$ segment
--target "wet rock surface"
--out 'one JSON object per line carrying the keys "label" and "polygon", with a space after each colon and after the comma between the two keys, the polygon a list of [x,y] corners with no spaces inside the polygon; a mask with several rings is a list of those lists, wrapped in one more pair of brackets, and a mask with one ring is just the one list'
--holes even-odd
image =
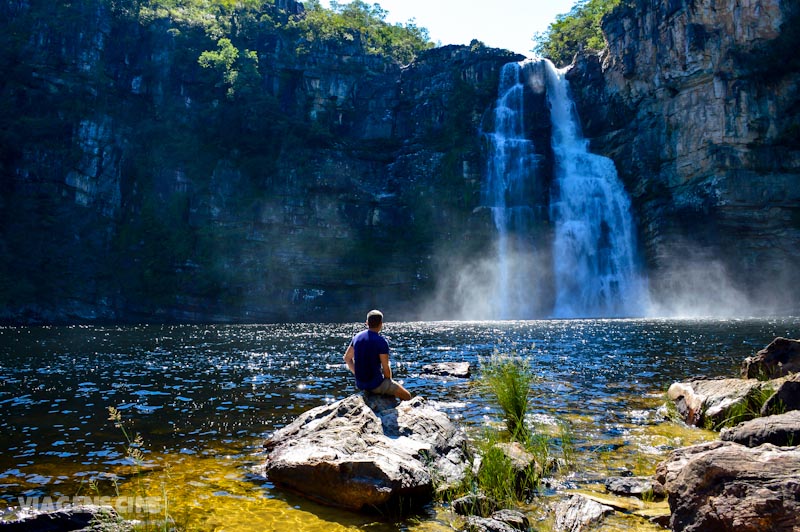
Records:
{"label": "wet rock surface", "polygon": [[422,367],[422,375],[430,375],[463,378],[469,378],[471,374],[470,362],[440,362],[442,363],[427,364]]}
{"label": "wet rock surface", "polygon": [[52,511],[39,511],[22,509],[18,511],[14,519],[0,521],[0,531],[8,532],[133,532],[133,525],[129,522],[122,520],[113,508],[93,505],[81,505]]}
{"label": "wet rock surface", "polygon": [[661,499],[666,495],[663,486],[653,478],[649,477],[613,477],[605,480],[604,484],[607,490],[614,495],[629,496],[634,496],[639,498],[650,497],[657,499]]}

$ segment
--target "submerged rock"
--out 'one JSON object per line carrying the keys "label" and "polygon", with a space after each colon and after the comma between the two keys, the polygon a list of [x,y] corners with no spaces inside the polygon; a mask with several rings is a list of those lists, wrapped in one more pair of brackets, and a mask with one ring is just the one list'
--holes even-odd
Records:
{"label": "submerged rock", "polygon": [[420,397],[399,404],[394,398],[369,394],[356,394],[331,404],[318,407],[306,412],[285,428],[278,430],[266,444],[269,454],[262,473],[275,483],[321,503],[353,510],[380,508],[407,502],[428,503],[437,487],[458,482],[463,476],[467,462],[465,434],[461,428],[452,423],[444,413],[434,408]]}
{"label": "submerged rock", "polygon": [[492,514],[500,509],[500,505],[496,500],[481,494],[472,494],[458,498],[451,503],[453,511],[460,515],[471,516],[488,517]]}
{"label": "submerged rock", "polygon": [[442,362],[440,363],[436,363],[424,365],[422,368],[422,374],[427,375],[446,376],[460,378],[469,378],[471,374],[470,362]]}
{"label": "submerged rock", "polygon": [[613,508],[599,503],[580,495],[574,495],[555,506],[555,511],[556,515],[554,529],[557,532],[580,532],[587,529],[593,524],[599,521],[605,516],[614,512]]}
{"label": "submerged rock", "polygon": [[609,493],[624,496],[634,496],[639,498],[652,497],[656,499],[663,499],[666,494],[662,485],[654,479],[650,477],[612,477],[606,479],[604,484]]}
{"label": "submerged rock", "polygon": [[800,411],[794,410],[785,414],[763,417],[744,422],[732,428],[723,429],[720,436],[722,440],[734,442],[750,447],[757,447],[765,443],[769,443],[778,446],[792,446],[800,444]]}
{"label": "submerged rock", "polygon": [[530,528],[530,523],[526,516],[520,512],[513,510],[504,509],[493,513],[490,517],[469,516],[466,521],[466,525],[460,530],[472,532],[507,532],[528,531]]}
{"label": "submerged rock", "polygon": [[132,524],[122,519],[111,506],[79,505],[77,506],[50,511],[37,511],[20,509],[13,520],[0,521],[0,531],[6,532],[129,532],[133,530]]}
{"label": "submerged rock", "polygon": [[800,530],[800,450],[796,447],[787,448],[766,444],[752,449],[735,443],[716,441],[675,450],[657,469],[657,479],[665,486],[671,511],[670,526],[674,532],[703,532],[735,530],[739,532],[762,532],[768,530]]}
{"label": "submerged rock", "polygon": [[744,378],[772,378],[785,376],[791,373],[800,372],[800,340],[777,337],[767,347],[757,352],[755,356],[746,358],[743,362],[741,372]]}

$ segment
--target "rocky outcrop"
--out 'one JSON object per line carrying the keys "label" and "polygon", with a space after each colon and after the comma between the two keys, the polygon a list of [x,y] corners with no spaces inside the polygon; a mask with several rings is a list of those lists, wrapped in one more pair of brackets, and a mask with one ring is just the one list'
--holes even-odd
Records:
{"label": "rocky outcrop", "polygon": [[741,372],[743,378],[763,378],[770,379],[800,372],[800,340],[796,340],[779,337],[774,339],[768,346],[758,352],[752,357],[748,357],[743,361]]}
{"label": "rocky outcrop", "polygon": [[777,447],[767,444],[752,449],[735,443],[716,441],[673,451],[665,462],[659,464],[656,477],[665,486],[671,511],[670,528],[676,532],[708,532],[728,530],[747,532],[758,532],[766,530],[797,530],[800,526],[800,451],[797,447]]}
{"label": "rocky outcrop", "polygon": [[690,425],[712,428],[718,427],[732,417],[732,412],[735,408],[741,414],[749,412],[751,417],[756,417],[761,406],[748,408],[749,404],[755,402],[754,398],[764,389],[770,388],[774,384],[754,380],[732,379],[710,379],[673,383],[669,388],[667,394],[669,400],[673,401],[677,410],[683,421]]}
{"label": "rocky outcrop", "polygon": [[730,0],[664,1],[638,0],[621,4],[601,23],[609,46],[602,56],[581,54],[569,75],[586,135],[594,151],[612,157],[633,200],[650,275],[651,289],[665,312],[717,314],[735,311],[751,314],[757,308],[778,312],[795,308],[800,289],[800,231],[796,209],[800,196],[800,148],[797,132],[800,127],[800,67],[794,53],[800,43],[797,27],[800,10],[796,3],[771,0],[744,2]]}
{"label": "rocky outcrop", "polygon": [[[704,379],[673,383],[668,389],[667,396],[674,405],[679,417],[687,424],[717,429],[762,416],[768,416],[798,409],[800,402],[797,395],[800,390],[800,374],[790,374],[789,376],[759,380],[754,378]],[[797,370],[799,341],[782,338],[777,338],[754,356],[745,359],[742,365],[742,374],[746,376],[773,377]]]}
{"label": "rocky outcrop", "polygon": [[445,414],[433,408],[420,397],[398,404],[394,398],[367,394],[357,394],[331,404],[315,408],[301,415],[291,424],[275,432],[266,445],[269,453],[261,473],[275,483],[321,503],[354,510],[382,508],[395,504],[395,509],[411,502],[422,504],[429,502],[435,490],[456,482],[463,476],[467,461],[465,436],[462,429],[451,423]]}
{"label": "rocky outcrop", "polygon": [[762,417],[741,423],[734,427],[723,429],[719,437],[724,441],[730,441],[750,447],[756,447],[766,443],[778,446],[795,446],[800,444],[800,411],[795,410],[784,414]]}

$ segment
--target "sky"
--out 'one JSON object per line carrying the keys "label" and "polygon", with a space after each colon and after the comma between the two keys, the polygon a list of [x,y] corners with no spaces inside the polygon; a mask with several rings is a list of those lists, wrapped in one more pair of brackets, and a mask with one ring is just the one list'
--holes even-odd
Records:
{"label": "sky", "polygon": [[[426,27],[433,42],[441,45],[456,44],[468,44],[473,39],[477,39],[492,47],[508,49],[531,57],[532,39],[534,34],[545,31],[558,15],[570,11],[577,0],[364,0],[370,4],[377,3],[388,12],[387,21],[391,23],[404,23],[413,18],[418,26]],[[348,4],[349,0],[339,0],[339,4]],[[328,0],[322,0],[322,5],[329,6]]]}

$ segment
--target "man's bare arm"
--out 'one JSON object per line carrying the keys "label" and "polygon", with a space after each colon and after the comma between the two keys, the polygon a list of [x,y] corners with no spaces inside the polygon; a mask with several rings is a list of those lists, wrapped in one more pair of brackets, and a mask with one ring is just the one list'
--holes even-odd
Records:
{"label": "man's bare arm", "polygon": [[389,362],[389,354],[380,354],[379,357],[381,364],[384,378],[392,379],[392,371]]}
{"label": "man's bare arm", "polygon": [[343,357],[344,361],[351,373],[355,373],[354,358],[354,348],[351,344],[347,349]]}

